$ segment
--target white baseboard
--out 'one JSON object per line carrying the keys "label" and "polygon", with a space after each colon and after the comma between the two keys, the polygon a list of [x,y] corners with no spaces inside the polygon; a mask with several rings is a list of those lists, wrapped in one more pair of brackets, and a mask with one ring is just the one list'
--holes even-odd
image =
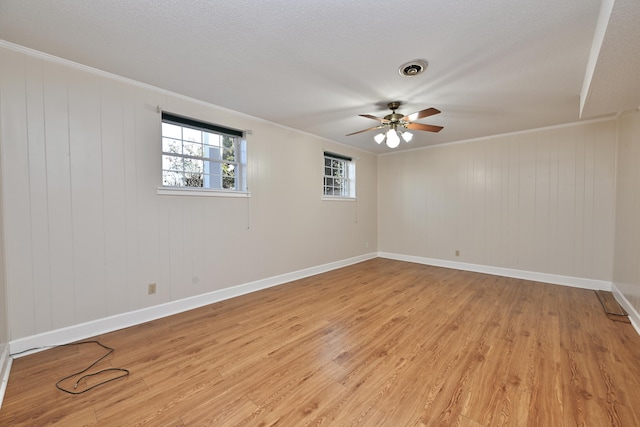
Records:
{"label": "white baseboard", "polygon": [[[27,337],[14,340],[10,342],[11,353],[26,352],[12,357],[20,357],[49,347],[85,339],[175,314],[278,285],[336,269],[377,257],[376,252],[284,274],[203,294],[142,309],[120,314]],[[35,349],[29,353],[28,349]]]}
{"label": "white baseboard", "polygon": [[606,281],[550,274],[497,267],[473,264],[444,260],[422,257],[382,252],[378,252],[380,257],[435,266],[448,268],[482,273],[547,283],[575,287],[596,290],[611,290],[611,283]]}
{"label": "white baseboard", "polygon": [[613,283],[612,288],[612,292],[614,296],[620,305],[624,308],[627,313],[632,325],[638,334],[640,335],[640,314],[626,298],[622,292],[618,289],[615,283]]}
{"label": "white baseboard", "polygon": [[12,359],[10,355],[9,348],[9,344],[4,344],[0,346],[0,407],[1,407],[7,386],[12,363]]}

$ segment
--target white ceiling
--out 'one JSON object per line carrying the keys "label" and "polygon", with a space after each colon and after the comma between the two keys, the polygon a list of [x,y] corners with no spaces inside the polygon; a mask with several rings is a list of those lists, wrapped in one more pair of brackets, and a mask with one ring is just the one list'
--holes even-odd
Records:
{"label": "white ceiling", "polygon": [[[104,0],[0,0],[0,39],[198,99],[376,153],[392,151],[373,142],[374,131],[347,137],[347,133],[371,127],[378,123],[357,114],[385,115],[387,101],[402,101],[401,114],[436,106],[443,113],[418,121],[445,127],[440,133],[416,132],[411,144],[402,143],[398,150],[554,125],[618,112],[640,106],[640,4],[639,0],[605,0],[600,24],[601,0],[430,0],[397,2],[374,0]],[[398,66],[413,59],[425,59],[430,63],[424,74],[410,78],[398,75]],[[580,92],[586,99],[581,109]]]}

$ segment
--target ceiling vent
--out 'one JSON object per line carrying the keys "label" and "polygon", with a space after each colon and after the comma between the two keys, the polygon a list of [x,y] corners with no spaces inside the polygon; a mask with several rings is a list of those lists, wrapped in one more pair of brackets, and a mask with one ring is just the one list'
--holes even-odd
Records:
{"label": "ceiling vent", "polygon": [[423,60],[414,60],[404,64],[399,67],[399,73],[404,76],[411,77],[421,74],[427,67],[427,62]]}

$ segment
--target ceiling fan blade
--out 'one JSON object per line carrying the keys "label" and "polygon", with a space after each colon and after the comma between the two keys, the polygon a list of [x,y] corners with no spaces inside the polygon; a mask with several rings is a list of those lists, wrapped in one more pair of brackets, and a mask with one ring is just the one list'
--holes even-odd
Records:
{"label": "ceiling fan blade", "polygon": [[349,136],[365,132],[373,130],[378,129],[385,127],[384,125],[380,125],[378,126],[377,126],[362,130],[348,134],[345,136]]}
{"label": "ceiling fan blade", "polygon": [[433,132],[438,132],[444,128],[441,126],[430,125],[417,123],[410,123],[405,125],[406,128],[414,130],[428,131]]}
{"label": "ceiling fan blade", "polygon": [[383,123],[388,123],[389,121],[389,120],[366,114],[362,114],[359,116],[375,120],[377,120]]}
{"label": "ceiling fan blade", "polygon": [[435,108],[428,108],[405,116],[404,115],[403,120],[411,122],[423,118],[440,113],[440,110],[439,110]]}

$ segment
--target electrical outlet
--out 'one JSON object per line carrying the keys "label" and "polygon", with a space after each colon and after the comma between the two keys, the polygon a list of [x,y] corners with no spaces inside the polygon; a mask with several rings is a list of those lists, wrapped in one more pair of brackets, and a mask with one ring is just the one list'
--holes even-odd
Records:
{"label": "electrical outlet", "polygon": [[455,251],[455,256],[460,256],[460,251],[458,250]]}
{"label": "electrical outlet", "polygon": [[148,285],[148,293],[149,295],[157,293],[156,292],[156,283],[152,283]]}

